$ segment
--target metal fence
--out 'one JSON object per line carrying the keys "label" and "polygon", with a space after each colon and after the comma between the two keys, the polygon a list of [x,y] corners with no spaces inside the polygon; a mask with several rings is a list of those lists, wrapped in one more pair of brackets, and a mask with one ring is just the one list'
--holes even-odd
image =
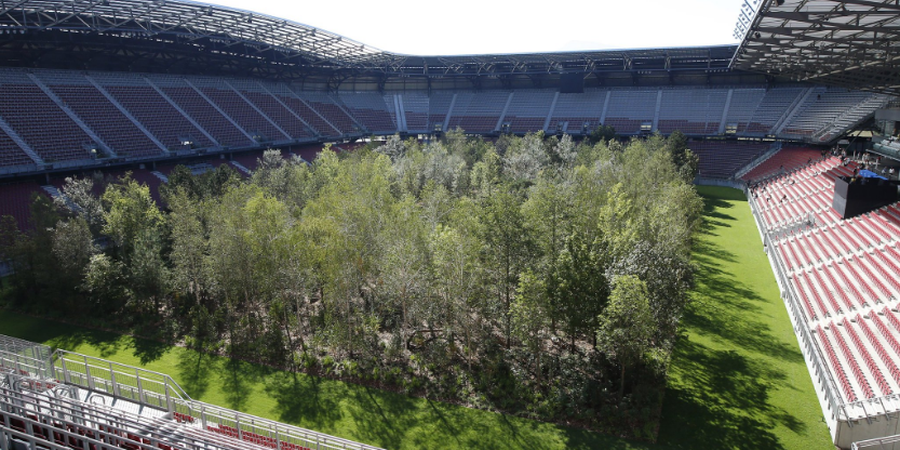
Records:
{"label": "metal fence", "polygon": [[78,386],[94,392],[102,392],[111,396],[124,399],[147,406],[168,411],[175,411],[175,401],[191,401],[190,396],[172,379],[167,375],[64,350],[57,350],[54,356],[53,368],[55,378],[66,383]]}
{"label": "metal fence", "polygon": [[888,436],[890,437],[877,438],[855,442],[851,443],[851,450],[859,450],[871,448],[875,448],[881,450],[891,449],[896,448],[896,444],[900,444],[900,435]]}
{"label": "metal fence", "polygon": [[356,442],[254,416],[214,405],[194,400],[168,375],[64,350],[57,350],[54,354],[53,366],[55,379],[95,392],[123,399],[148,407],[171,413],[178,421],[189,422],[201,428],[230,438],[277,447],[282,443],[318,450],[352,449],[357,450],[377,450],[377,448]]}
{"label": "metal fence", "polygon": [[50,347],[8,336],[0,335],[0,372],[14,372],[23,375],[28,375],[43,378],[52,378],[52,371],[49,365],[52,353]]}

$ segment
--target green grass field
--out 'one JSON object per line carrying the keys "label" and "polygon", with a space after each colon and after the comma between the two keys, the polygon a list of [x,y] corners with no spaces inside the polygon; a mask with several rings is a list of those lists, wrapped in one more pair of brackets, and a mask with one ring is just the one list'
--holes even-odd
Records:
{"label": "green grass field", "polygon": [[682,322],[682,332],[673,357],[658,441],[671,449],[834,449],[804,361],[748,205],[743,194],[735,189],[700,187],[706,203],[703,229],[695,242],[694,259],[699,268],[691,303]]}
{"label": "green grass field", "polygon": [[760,449],[833,449],[811,383],[745,200],[737,190],[700,188],[707,199],[705,226],[696,243],[695,259],[700,269],[692,303],[688,308],[672,364],[670,382],[665,401],[658,445],[637,443],[580,430],[451,405],[300,374],[291,374],[147,341],[4,312],[0,313],[0,333],[170,374],[193,398],[354,440],[393,449],[471,448],[488,449]]}

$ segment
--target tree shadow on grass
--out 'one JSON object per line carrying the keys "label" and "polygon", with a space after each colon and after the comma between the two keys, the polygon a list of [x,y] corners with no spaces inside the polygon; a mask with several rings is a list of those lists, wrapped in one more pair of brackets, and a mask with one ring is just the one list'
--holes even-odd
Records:
{"label": "tree shadow on grass", "polygon": [[743,191],[737,189],[713,186],[696,186],[698,193],[705,198],[721,200],[742,201],[746,201],[746,197]]}
{"label": "tree shadow on grass", "polygon": [[624,439],[602,435],[582,429],[568,427],[564,429],[565,448],[570,450],[617,449],[623,449],[633,450],[637,449],[658,450],[666,447],[659,445],[641,442],[628,441]]}
{"label": "tree shadow on grass", "polygon": [[139,360],[142,365],[145,365],[158,360],[162,357],[165,352],[172,348],[172,344],[151,339],[139,338],[133,338],[131,344],[134,354]]}
{"label": "tree shadow on grass", "polygon": [[188,394],[193,398],[199,398],[203,396],[209,388],[210,380],[212,373],[218,371],[220,366],[218,358],[199,351],[183,351],[178,353],[178,361],[176,367],[183,387]]}
{"label": "tree shadow on grass", "polygon": [[83,344],[86,344],[97,349],[101,358],[107,358],[115,354],[125,346],[124,338],[121,335],[104,331],[70,327],[59,327],[68,331],[64,334],[60,334],[48,339],[44,340],[44,343],[54,349],[61,349],[73,351]]}
{"label": "tree shadow on grass", "polygon": [[744,283],[738,280],[731,274],[720,269],[718,261],[725,260],[733,261],[734,255],[726,250],[710,245],[697,247],[693,258],[699,267],[695,279],[695,286],[692,295],[694,301],[686,310],[681,326],[694,330],[719,341],[727,341],[741,348],[767,355],[791,362],[802,362],[804,358],[797,347],[774,337],[770,326],[760,316],[764,314],[761,305],[770,302]]}
{"label": "tree shadow on grass", "polygon": [[422,401],[405,395],[362,386],[351,386],[348,393],[352,399],[352,407],[347,410],[353,422],[357,424],[360,437],[365,441],[375,442],[387,448],[400,448],[404,442],[417,437],[407,437],[407,431],[421,425]]}
{"label": "tree shadow on grass", "polygon": [[806,425],[789,413],[769,403],[769,392],[791,383],[784,372],[762,361],[741,355],[736,352],[715,350],[684,339],[678,344],[675,357],[679,362],[673,369],[671,376],[674,381],[667,392],[659,438],[660,443],[676,449],[719,448],[752,449],[780,449],[784,447],[772,430],[779,425],[787,427],[796,433],[805,433]]}
{"label": "tree shadow on grass", "polygon": [[253,390],[253,385],[260,381],[271,370],[259,365],[254,364],[235,359],[226,359],[224,364],[220,365],[220,384],[224,393],[227,406],[232,409],[239,410],[245,410]]}
{"label": "tree shadow on grass", "polygon": [[713,234],[711,231],[718,227],[728,227],[732,226],[727,222],[733,222],[737,218],[722,211],[735,207],[730,202],[717,198],[705,198],[703,200],[702,221],[700,227],[700,234]]}
{"label": "tree shadow on grass", "polygon": [[335,430],[343,417],[340,406],[336,400],[340,397],[329,391],[330,383],[317,377],[285,372],[276,372],[266,380],[265,392],[277,402],[272,411],[280,421],[318,430]]}
{"label": "tree shadow on grass", "polygon": [[730,251],[720,247],[703,238],[694,240],[692,249],[693,253],[692,258],[700,264],[707,267],[712,268],[719,266],[721,261],[730,262],[737,262],[737,255]]}
{"label": "tree shadow on grass", "polygon": [[747,201],[743,192],[735,189],[714,188],[699,186],[698,191],[702,196],[703,201],[702,220],[699,231],[700,234],[715,235],[713,229],[723,227],[731,227],[730,222],[736,221],[735,217],[726,213],[728,209],[735,208],[732,202],[739,201]]}
{"label": "tree shadow on grass", "polygon": [[152,315],[134,325],[133,333],[141,338],[133,338],[131,347],[134,349],[134,354],[140,361],[142,366],[160,359],[174,344],[171,334],[166,329],[166,327],[159,325],[160,321],[166,319]]}
{"label": "tree shadow on grass", "polygon": [[[548,444],[537,439],[534,435],[547,436],[537,431],[536,427],[554,427],[551,425],[498,413],[482,411],[472,411],[441,402],[426,400],[427,404],[422,419],[435,425],[435,432],[443,435],[441,442],[447,442],[449,447],[460,448],[475,448],[493,450],[512,449],[547,448]],[[436,441],[432,435],[427,439],[412,440],[415,448],[423,448],[428,444]]]}

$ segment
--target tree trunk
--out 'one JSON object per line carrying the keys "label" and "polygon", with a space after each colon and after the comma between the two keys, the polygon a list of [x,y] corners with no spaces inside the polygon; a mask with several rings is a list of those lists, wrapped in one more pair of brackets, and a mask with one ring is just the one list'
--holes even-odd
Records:
{"label": "tree trunk", "polygon": [[624,397],[625,379],[625,366],[623,362],[621,370],[620,390],[619,394],[619,398],[620,402]]}

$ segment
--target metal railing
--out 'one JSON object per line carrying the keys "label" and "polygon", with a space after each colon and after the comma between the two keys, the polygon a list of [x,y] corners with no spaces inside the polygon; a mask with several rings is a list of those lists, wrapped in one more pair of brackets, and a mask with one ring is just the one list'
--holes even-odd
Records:
{"label": "metal railing", "polygon": [[53,377],[68,384],[75,385],[96,392],[104,392],[109,395],[138,403],[147,406],[168,411],[175,411],[175,401],[192,401],[187,393],[168,375],[64,350],[58,350],[54,353],[53,370]]}
{"label": "metal railing", "polygon": [[191,402],[178,402],[177,410],[183,414],[187,414],[191,419],[198,422],[205,429],[218,433],[228,435],[236,439],[252,441],[260,438],[267,439],[274,443],[283,442],[317,450],[355,449],[362,450],[377,450],[377,447],[371,446],[298,427],[246,414],[198,401]]}
{"label": "metal railing", "polygon": [[733,178],[739,179],[773,156],[780,151],[783,146],[782,142],[775,142],[764,152],[755,158],[749,163],[734,173]]}
{"label": "metal railing", "polygon": [[[770,256],[770,261],[775,262],[772,266],[782,288],[782,296],[786,301],[788,312],[791,317],[796,336],[805,353],[811,361],[814,373],[810,373],[810,377],[816,377],[822,387],[825,398],[834,414],[836,419],[848,419],[847,406],[838,393],[838,388],[832,377],[828,375],[830,372],[824,362],[824,358],[814,340],[810,329],[808,325],[811,321],[801,303],[793,285],[790,281],[787,270],[778,251],[773,252],[772,239],[767,232],[763,231],[765,247]],[[752,196],[748,196],[748,202],[758,225],[763,224],[758,214],[755,200]]]}
{"label": "metal railing", "polygon": [[900,443],[900,435],[888,436],[890,437],[877,438],[853,442],[851,445],[851,450],[859,450],[869,448],[876,448],[880,450],[896,447],[889,447],[889,446]]}
{"label": "metal railing", "polygon": [[275,442],[283,442],[318,450],[354,449],[359,450],[378,450],[375,447],[314,431],[243,413],[192,399],[172,378],[164,374],[63,350],[58,350],[53,354],[54,360],[52,365],[55,379],[95,392],[127,400],[148,407],[173,413],[180,419],[195,422],[203,429],[238,439],[251,441],[260,438],[267,438]]}
{"label": "metal railing", "polygon": [[19,339],[13,337],[0,335],[0,372],[14,372],[23,375],[28,375],[43,378],[52,378],[52,371],[48,363],[52,354],[50,347]]}

